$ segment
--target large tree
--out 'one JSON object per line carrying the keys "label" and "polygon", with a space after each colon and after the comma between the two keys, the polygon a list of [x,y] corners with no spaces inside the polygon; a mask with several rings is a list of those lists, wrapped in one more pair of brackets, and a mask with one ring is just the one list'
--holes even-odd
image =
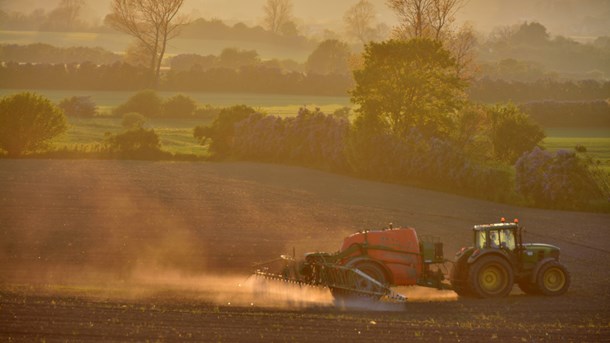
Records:
{"label": "large tree", "polygon": [[464,92],[465,84],[458,76],[455,67],[455,59],[442,47],[441,43],[428,39],[413,39],[407,41],[395,40],[367,44],[364,55],[364,68],[354,72],[356,87],[351,93],[353,102],[359,105],[360,116],[369,118],[365,121],[382,127],[397,136],[403,136],[414,128],[424,134],[432,136],[446,135],[450,129],[450,124],[456,111],[463,105],[465,98]]}
{"label": "large tree", "polygon": [[178,13],[183,4],[184,0],[112,0],[112,12],[106,18],[106,22],[111,26],[134,37],[139,45],[148,53],[148,63],[152,78],[152,86],[156,86],[158,82],[160,74],[160,67],[166,51],[167,42],[178,35],[181,27],[188,22],[186,17],[179,16]]}
{"label": "large tree", "polygon": [[25,92],[10,96],[5,97],[0,100],[0,148],[6,151],[10,157],[15,157],[20,156],[28,152],[33,152],[45,147],[48,141],[67,130],[67,125],[65,116],[62,110],[53,105],[48,99],[33,93]]}

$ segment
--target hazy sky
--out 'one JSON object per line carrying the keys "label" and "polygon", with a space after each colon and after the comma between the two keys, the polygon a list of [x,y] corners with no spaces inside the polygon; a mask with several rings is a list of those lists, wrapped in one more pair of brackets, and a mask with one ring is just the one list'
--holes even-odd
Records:
{"label": "hazy sky", "polygon": [[[525,21],[539,21],[554,34],[578,34],[578,27],[589,18],[610,22],[610,0],[470,0],[458,15],[458,22],[471,21],[477,30],[487,32],[496,26],[516,24]],[[185,0],[185,12],[191,14],[195,17],[218,18],[232,23],[241,21],[251,25],[260,24],[262,20],[262,8],[266,0]],[[293,0],[295,15],[301,25],[328,28],[338,31],[342,29],[342,17],[346,10],[358,0]],[[56,6],[61,0],[0,0],[0,7],[6,10],[18,10],[28,12],[36,8],[50,9]],[[86,12],[87,17],[101,19],[109,10],[110,0],[86,0],[88,8]],[[391,26],[395,23],[395,17],[385,4],[386,0],[370,0],[375,6],[378,12],[378,21],[386,23]],[[608,25],[608,33],[610,36],[610,25]]]}

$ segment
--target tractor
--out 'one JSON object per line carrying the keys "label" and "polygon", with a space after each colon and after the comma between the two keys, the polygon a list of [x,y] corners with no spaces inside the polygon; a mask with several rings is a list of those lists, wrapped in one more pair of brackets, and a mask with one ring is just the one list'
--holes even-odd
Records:
{"label": "tractor", "polygon": [[[393,286],[420,286],[454,290],[458,295],[484,298],[508,296],[515,282],[527,294],[560,295],[566,292],[570,284],[570,275],[564,265],[559,262],[559,248],[546,244],[522,243],[523,229],[518,222],[506,223],[503,219],[501,223],[478,225],[473,227],[474,239],[473,246],[463,248],[457,252],[455,262],[445,260],[443,252],[443,243],[436,237],[418,236],[414,228],[395,228],[390,225],[382,230],[366,230],[352,234],[344,239],[341,249],[334,253],[320,252],[306,253],[303,261],[296,261],[295,256],[284,255],[280,258],[260,265],[254,274],[269,279],[280,280],[298,284],[328,287],[335,299],[344,299],[356,296],[378,299],[384,297],[400,302],[406,301],[406,297],[391,290]],[[281,260],[280,272],[271,272],[271,266]]]}
{"label": "tractor", "polygon": [[564,294],[570,286],[570,275],[565,266],[559,262],[560,249],[554,245],[535,243],[522,243],[523,229],[517,219],[512,223],[506,223],[503,218],[501,223],[481,225],[475,225],[473,229],[473,246],[462,248],[456,255],[456,260],[450,276],[450,281],[453,289],[459,296],[472,296],[484,298],[491,297],[501,297],[509,294],[516,282],[522,291],[528,294],[539,294],[553,296]]}

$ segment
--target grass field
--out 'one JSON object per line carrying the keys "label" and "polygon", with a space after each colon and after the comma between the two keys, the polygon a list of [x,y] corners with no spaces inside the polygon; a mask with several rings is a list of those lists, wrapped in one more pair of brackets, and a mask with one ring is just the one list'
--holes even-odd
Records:
{"label": "grass field", "polygon": [[587,149],[587,153],[595,159],[600,161],[600,165],[605,169],[610,172],[610,130],[603,128],[576,128],[572,129],[566,128],[557,128],[553,129],[546,129],[547,138],[542,142],[545,148],[553,152],[562,149],[572,150],[578,145],[583,146]]}
{"label": "grass field", "polygon": [[[546,129],[547,137],[543,142],[543,146],[552,152],[562,149],[573,150],[575,146],[581,145],[587,148],[587,152],[594,158],[600,161],[600,165],[610,173],[610,131],[603,129],[595,128],[561,129]],[[173,153],[195,154],[200,156],[205,154],[206,150],[195,141],[192,134],[195,126],[210,123],[202,120],[187,120],[153,119],[148,121],[147,126],[154,129],[159,135],[163,149]],[[114,134],[122,132],[121,119],[115,118],[95,118],[89,119],[69,118],[70,128],[66,133],[55,140],[55,144],[59,147],[89,146],[98,144],[104,141],[106,133]],[[283,113],[287,115],[296,113],[291,106],[277,106],[277,111],[268,111],[268,113]]]}
{"label": "grass field", "polygon": [[[157,93],[164,99],[178,94],[182,94],[191,97],[200,105],[207,104],[216,107],[224,107],[242,104],[250,106],[273,115],[290,116],[295,115],[300,107],[306,106],[311,109],[318,107],[327,114],[341,107],[350,106],[349,97],[317,96],[273,94],[219,93],[203,92],[175,92],[161,91]],[[112,108],[124,102],[136,92],[132,91],[92,91],[70,90],[22,89],[0,89],[0,98],[25,91],[34,92],[46,97],[56,103],[65,98],[76,96],[90,96],[102,114],[110,112]]]}
{"label": "grass field", "polygon": [[[338,108],[351,105],[348,97],[309,96],[265,94],[218,93],[196,92],[159,92],[160,97],[167,98],[177,94],[183,94],[191,97],[201,105],[207,104],[217,107],[224,107],[239,104],[244,104],[271,115],[294,116],[300,107],[306,106],[312,109],[318,106],[324,113],[331,113]],[[603,128],[551,128],[545,130],[547,137],[543,142],[543,146],[550,151],[565,149],[571,150],[578,145],[586,147],[589,154],[599,161],[604,168],[610,171],[610,130]],[[171,152],[203,155],[206,150],[196,143],[192,135],[193,127],[207,123],[199,120],[150,120],[147,125],[154,129],[160,136],[163,149]],[[89,146],[103,142],[106,132],[113,134],[121,132],[120,118],[104,118],[84,119],[70,118],[70,130],[54,142],[60,147]],[[109,113],[112,109],[125,101],[136,92],[124,91],[84,91],[62,90],[28,90],[42,95],[57,103],[66,97],[77,96],[90,96],[97,105],[101,113]],[[26,91],[17,89],[0,89],[0,97]]]}

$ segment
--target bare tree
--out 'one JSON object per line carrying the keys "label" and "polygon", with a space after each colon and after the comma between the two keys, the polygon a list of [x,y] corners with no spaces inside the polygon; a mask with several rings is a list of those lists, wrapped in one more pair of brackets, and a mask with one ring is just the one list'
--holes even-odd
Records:
{"label": "bare tree", "polygon": [[464,24],[458,31],[452,34],[445,45],[455,59],[457,67],[457,74],[463,79],[471,79],[476,69],[476,66],[474,62],[474,48],[477,42],[477,39],[475,35],[472,26],[468,24]]}
{"label": "bare tree", "polygon": [[372,39],[375,34],[375,30],[373,26],[376,14],[374,6],[367,0],[361,0],[346,11],[343,19],[347,29],[348,34],[358,39],[362,44],[366,44]]}
{"label": "bare tree", "polygon": [[167,42],[178,35],[181,27],[187,23],[186,17],[178,16],[178,13],[183,4],[184,0],[112,0],[112,13],[107,16],[106,20],[109,25],[136,38],[138,45],[148,52],[149,60],[149,68],[153,77],[153,86],[156,86],[159,80],[161,63],[166,50]]}
{"label": "bare tree", "polygon": [[62,0],[55,9],[50,12],[46,21],[42,26],[43,27],[50,30],[67,30],[69,31],[77,29],[84,26],[83,22],[79,20],[80,13],[85,4],[83,0]]}
{"label": "bare tree", "polygon": [[454,27],[455,15],[463,6],[467,0],[387,0],[388,6],[395,11],[399,21],[399,25],[393,33],[400,39],[427,38],[441,42],[447,50],[451,52],[457,63],[457,71],[461,78],[468,78],[473,68],[473,49],[476,42],[472,27],[465,25],[458,29]]}
{"label": "bare tree", "polygon": [[388,6],[395,11],[399,21],[397,29],[397,34],[404,38],[419,38],[426,37],[430,31],[430,23],[428,19],[433,0],[387,0]]}
{"label": "bare tree", "polygon": [[451,25],[454,21],[456,12],[463,6],[465,0],[387,0],[388,6],[395,11],[399,21],[399,25],[397,29],[399,36],[405,38],[429,38],[441,41],[449,35],[451,30]]}
{"label": "bare tree", "polygon": [[291,0],[267,0],[263,8],[265,16],[264,21],[266,28],[271,31],[277,33],[281,33],[284,26],[288,25],[292,20],[292,15],[293,5]]}
{"label": "bare tree", "polygon": [[449,27],[455,20],[455,15],[462,7],[464,3],[464,0],[432,0],[428,13],[428,20],[435,40],[443,40],[443,34],[445,34]]}

